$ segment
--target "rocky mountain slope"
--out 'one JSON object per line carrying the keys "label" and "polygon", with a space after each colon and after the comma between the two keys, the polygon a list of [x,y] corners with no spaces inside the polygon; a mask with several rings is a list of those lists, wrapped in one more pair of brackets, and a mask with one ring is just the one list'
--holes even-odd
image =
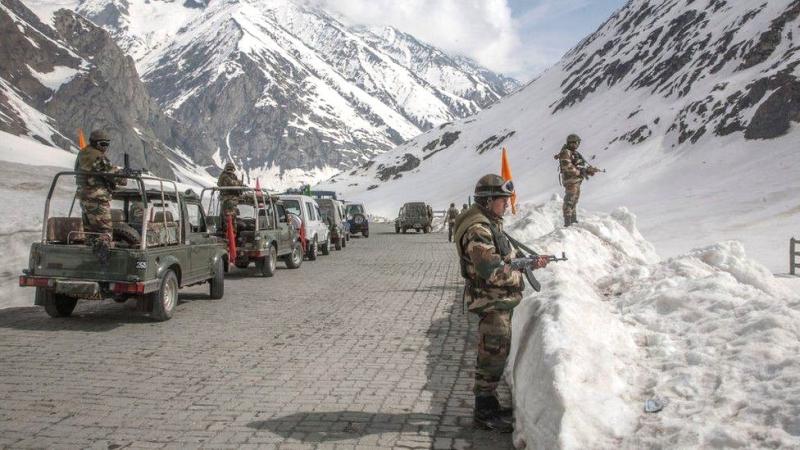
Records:
{"label": "rocky mountain slope", "polygon": [[392,28],[348,27],[323,11],[299,1],[226,0],[217,2],[171,2],[155,0],[80,0],[73,2],[34,0],[29,3],[45,19],[58,7],[68,6],[112,33],[120,46],[133,57],[151,94],[170,116],[207,135],[210,150],[189,149],[186,153],[200,165],[217,165],[230,158],[252,177],[260,176],[269,184],[289,184],[328,177],[340,169],[349,169],[433,127],[474,114],[517,87],[517,81],[494,74],[465,58],[451,57]]}
{"label": "rocky mountain slope", "polygon": [[451,202],[466,201],[478,176],[499,170],[500,149],[507,146],[521,200],[542,200],[559,191],[555,155],[569,133],[576,132],[583,138],[582,154],[609,171],[585,182],[582,206],[612,208],[624,204],[643,215],[643,229],[656,242],[683,250],[708,238],[708,234],[741,239],[763,247],[782,267],[785,243],[798,212],[795,194],[800,185],[796,172],[800,157],[796,150],[800,137],[795,124],[800,120],[799,0],[782,0],[756,3],[720,0],[631,0],[540,78],[473,117],[434,129],[346,174],[339,175],[320,185],[371,204],[376,214],[392,218],[403,201],[427,199],[440,209]]}
{"label": "rocky mountain slope", "polygon": [[16,135],[27,135],[41,142],[76,152],[75,142],[77,129],[106,128],[114,139],[111,160],[120,164],[124,153],[130,154],[133,166],[148,167],[155,174],[174,177],[171,160],[180,160],[173,150],[205,148],[205,142],[201,133],[187,133],[184,127],[161,112],[161,108],[151,99],[145,86],[139,78],[133,60],[122,52],[108,33],[73,12],[62,10],[53,15],[52,26],[43,23],[23,4],[15,0],[1,0],[0,5],[0,20],[4,31],[0,35],[0,46],[3,50],[0,66],[0,129]]}

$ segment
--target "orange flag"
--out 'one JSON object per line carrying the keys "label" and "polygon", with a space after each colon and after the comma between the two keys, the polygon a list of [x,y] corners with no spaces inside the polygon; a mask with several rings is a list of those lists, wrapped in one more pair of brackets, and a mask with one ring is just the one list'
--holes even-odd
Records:
{"label": "orange flag", "polygon": [[82,150],[87,146],[84,134],[82,129],[78,128],[78,146],[80,150]]}
{"label": "orange flag", "polygon": [[[501,163],[501,175],[503,179],[507,181],[513,179],[513,178],[505,146],[502,150]],[[511,199],[512,213],[516,214],[517,210],[516,199],[516,188],[512,194]]]}

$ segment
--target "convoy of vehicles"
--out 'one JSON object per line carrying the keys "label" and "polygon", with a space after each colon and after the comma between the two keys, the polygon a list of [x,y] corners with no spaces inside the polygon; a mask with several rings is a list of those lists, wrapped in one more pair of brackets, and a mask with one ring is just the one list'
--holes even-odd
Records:
{"label": "convoy of vehicles", "polygon": [[395,229],[396,233],[405,233],[410,229],[414,229],[419,232],[429,233],[432,229],[433,211],[430,205],[423,202],[410,202],[404,204],[399,211],[398,216],[395,220]]}
{"label": "convoy of vehicles", "polygon": [[[232,265],[243,270],[254,264],[258,273],[266,277],[274,276],[278,260],[282,260],[289,269],[299,269],[304,259],[315,260],[321,254],[328,255],[332,247],[342,251],[352,234],[360,233],[365,238],[369,237],[369,221],[364,204],[338,200],[334,192],[316,192],[316,199],[300,193],[275,195],[261,189],[243,186],[204,188],[199,196],[191,190],[180,191],[176,182],[127,170],[121,173],[99,175],[126,180],[125,186],[113,192],[111,204],[112,236],[102,255],[97,249],[98,236],[83,229],[85,221],[74,195],[67,214],[51,215],[51,204],[59,182],[82,174],[78,172],[60,172],[54,177],[46,200],[41,241],[32,244],[28,266],[19,278],[19,285],[35,288],[35,304],[42,306],[51,317],[70,317],[79,299],[92,300],[112,299],[120,303],[135,298],[139,310],[159,321],[170,320],[178,303],[178,290],[183,287],[208,283],[210,298],[223,298],[225,275]],[[396,232],[414,229],[428,233],[431,229],[432,211],[428,204],[417,202],[404,204],[395,222]],[[227,205],[228,216],[223,211],[223,202]]]}

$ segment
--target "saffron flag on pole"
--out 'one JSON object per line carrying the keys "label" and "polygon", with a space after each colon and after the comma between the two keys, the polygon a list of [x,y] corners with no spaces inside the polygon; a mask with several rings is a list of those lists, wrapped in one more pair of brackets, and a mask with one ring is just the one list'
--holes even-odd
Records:
{"label": "saffron flag on pole", "polygon": [[78,128],[78,146],[80,150],[82,150],[87,146],[86,143],[85,137],[82,129]]}
{"label": "saffron flag on pole", "polygon": [[[513,178],[509,162],[508,161],[507,151],[504,146],[502,150],[501,163],[501,175],[503,179],[507,181],[513,179]],[[511,196],[512,213],[516,214],[517,210],[516,199],[517,201],[516,192],[515,188]]]}

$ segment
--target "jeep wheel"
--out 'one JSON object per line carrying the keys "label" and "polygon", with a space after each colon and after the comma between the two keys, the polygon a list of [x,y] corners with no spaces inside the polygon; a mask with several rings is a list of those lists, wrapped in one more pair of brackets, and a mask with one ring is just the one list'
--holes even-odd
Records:
{"label": "jeep wheel", "polygon": [[317,241],[317,237],[315,236],[308,250],[308,258],[311,262],[312,261],[317,259],[319,250]]}
{"label": "jeep wheel", "polygon": [[426,234],[431,232],[431,226],[426,226],[423,230],[424,234],[425,232]]}
{"label": "jeep wheel", "polygon": [[348,239],[345,237],[344,236],[341,240],[341,245],[344,249],[345,248],[347,244],[346,244]]}
{"label": "jeep wheel", "polygon": [[221,258],[215,263],[214,272],[214,276],[209,281],[209,295],[211,299],[219,299],[223,298],[224,294],[224,265]]}
{"label": "jeep wheel", "polygon": [[78,299],[61,294],[57,294],[54,292],[42,287],[37,287],[37,296],[40,296],[43,300],[44,307],[47,314],[52,317],[67,317],[71,315],[77,303]]}
{"label": "jeep wheel", "polygon": [[118,222],[113,224],[113,240],[126,242],[131,247],[138,246],[141,242],[141,236],[139,232],[127,223],[123,222]]}
{"label": "jeep wheel", "polygon": [[293,246],[291,254],[285,257],[285,263],[287,268],[292,269],[296,269],[300,267],[303,261],[303,257],[302,246],[300,242],[296,241]]}
{"label": "jeep wheel", "polygon": [[399,226],[395,226],[395,230],[396,234],[399,234],[400,232],[400,228]]}
{"label": "jeep wheel", "polygon": [[364,238],[368,238],[369,236],[369,231],[365,231],[363,232],[362,233],[362,234]]}
{"label": "jeep wheel", "polygon": [[323,255],[329,255],[330,253],[331,239],[329,234],[326,241],[321,247],[322,256]]}
{"label": "jeep wheel", "polygon": [[402,233],[405,234],[407,233],[407,228],[403,227],[405,228],[402,228]]}
{"label": "jeep wheel", "polygon": [[256,267],[262,276],[268,277],[272,277],[275,273],[277,262],[277,251],[274,245],[269,245],[268,255],[259,259],[256,263]]}
{"label": "jeep wheel", "polygon": [[334,249],[338,251],[338,250],[342,250],[343,246],[344,238],[340,236],[335,242],[334,245]]}
{"label": "jeep wheel", "polygon": [[177,276],[173,270],[167,269],[162,277],[159,289],[152,293],[146,294],[146,298],[152,303],[152,310],[151,317],[158,321],[164,321],[169,320],[172,316],[178,300],[178,292],[179,288]]}
{"label": "jeep wheel", "polygon": [[346,234],[346,241],[349,241],[350,239],[350,234],[348,231]]}

